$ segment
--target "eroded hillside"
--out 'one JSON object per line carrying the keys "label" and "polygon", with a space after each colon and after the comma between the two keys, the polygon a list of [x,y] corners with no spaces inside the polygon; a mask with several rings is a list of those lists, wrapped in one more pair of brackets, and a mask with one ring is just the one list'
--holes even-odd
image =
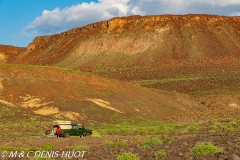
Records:
{"label": "eroded hillside", "polygon": [[0,63],[7,63],[5,62],[11,63],[16,60],[18,56],[22,54],[26,49],[26,48],[21,47],[17,47],[6,45],[0,45]]}
{"label": "eroded hillside", "polygon": [[74,29],[56,35],[48,36],[36,37],[32,43],[28,45],[27,50],[13,63],[26,64],[50,65],[68,68],[78,69],[82,71],[88,71],[99,75],[116,79],[128,81],[145,87],[166,90],[176,91],[196,96],[201,96],[215,94],[239,94],[239,80],[240,44],[240,17],[230,17],[211,15],[158,15],[154,16],[140,16],[120,17]]}
{"label": "eroded hillside", "polygon": [[15,118],[22,117],[34,119],[34,118],[39,119],[41,116],[53,119],[67,119],[85,122],[91,121],[96,123],[103,122],[115,123],[128,118],[138,118],[153,119],[157,120],[166,118],[166,117],[180,113],[195,111],[199,109],[197,103],[187,95],[183,95],[175,92],[155,92],[140,88],[132,84],[111,79],[106,79],[91,75],[85,73],[46,67],[0,65],[0,105],[14,108],[18,110],[26,109],[31,112],[26,115],[20,114],[15,116]]}
{"label": "eroded hillside", "polygon": [[[28,49],[17,61],[17,63],[29,64],[56,65],[63,67],[68,67],[75,68],[92,66],[92,68],[99,67],[99,65],[113,66],[118,64],[122,66],[127,65],[135,66],[136,65],[151,65],[173,60],[188,60],[192,61],[197,60],[208,59],[217,60],[231,56],[239,58],[240,52],[240,17],[228,17],[209,15],[158,15],[156,16],[132,16],[128,17],[114,18],[108,21],[99,22],[82,27],[73,29],[56,35],[37,37],[32,43],[28,45]],[[122,61],[118,62],[114,61],[120,57]]]}

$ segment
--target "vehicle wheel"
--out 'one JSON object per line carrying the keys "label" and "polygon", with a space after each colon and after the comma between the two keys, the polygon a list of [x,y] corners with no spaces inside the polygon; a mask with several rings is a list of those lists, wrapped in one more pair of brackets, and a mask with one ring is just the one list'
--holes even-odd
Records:
{"label": "vehicle wheel", "polygon": [[64,137],[66,138],[69,138],[70,136],[70,134],[68,133],[64,133]]}
{"label": "vehicle wheel", "polygon": [[87,137],[91,137],[91,133],[86,133],[85,136]]}

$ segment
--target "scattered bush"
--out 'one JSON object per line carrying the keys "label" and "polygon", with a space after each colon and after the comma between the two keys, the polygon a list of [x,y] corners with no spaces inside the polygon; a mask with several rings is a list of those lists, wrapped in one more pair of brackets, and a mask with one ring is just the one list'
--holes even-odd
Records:
{"label": "scattered bush", "polygon": [[221,152],[223,151],[219,148],[213,145],[212,143],[208,142],[205,142],[201,143],[197,145],[191,149],[190,150],[190,154],[193,156],[211,155],[213,155],[217,153]]}
{"label": "scattered bush", "polygon": [[108,146],[113,147],[114,146],[114,142],[108,140],[108,141],[105,142],[105,145]]}
{"label": "scattered bush", "polygon": [[207,132],[211,133],[215,133],[219,132],[219,129],[216,127],[214,127]]}
{"label": "scattered bush", "polygon": [[196,123],[193,123],[186,127],[186,128],[189,132],[193,133],[197,133],[201,128],[200,124]]}
{"label": "scattered bush", "polygon": [[4,146],[0,146],[0,151],[5,151],[9,153],[12,151],[26,151],[24,152],[32,151],[36,151],[41,149],[34,147],[18,147]]}
{"label": "scattered bush", "polygon": [[167,138],[166,138],[162,141],[165,143],[175,140],[173,138],[169,137]]}
{"label": "scattered bush", "polygon": [[103,123],[103,125],[95,129],[96,130],[102,135],[165,135],[176,131],[175,129],[182,125],[182,123],[178,122],[167,122],[151,121],[139,119],[127,119],[129,120],[122,120],[126,122],[123,122],[123,124],[109,124]]}
{"label": "scattered bush", "polygon": [[106,145],[111,147],[120,146],[121,147],[129,145],[127,143],[127,142],[119,140],[119,141],[114,142],[110,141],[106,141],[105,144]]}
{"label": "scattered bush", "polygon": [[46,151],[48,151],[54,149],[54,145],[50,143],[46,144],[41,146],[41,150]]}
{"label": "scattered bush", "polygon": [[139,158],[135,155],[131,153],[126,153],[126,152],[122,154],[117,156],[116,160],[139,160]]}
{"label": "scattered bush", "polygon": [[223,124],[223,128],[228,131],[230,132],[234,132],[235,130],[235,129],[231,123],[229,123],[224,125]]}
{"label": "scattered bush", "polygon": [[156,138],[151,138],[144,140],[141,144],[141,148],[143,149],[147,149],[151,147],[152,146],[154,146],[162,144],[162,141],[160,139]]}
{"label": "scattered bush", "polygon": [[159,157],[163,157],[167,156],[167,154],[164,150],[160,150],[156,152],[155,151],[154,156],[155,158]]}
{"label": "scattered bush", "polygon": [[77,145],[74,150],[75,151],[85,151],[90,150],[90,147],[85,145]]}
{"label": "scattered bush", "polygon": [[30,147],[26,149],[29,151],[38,151],[40,149],[36,147]]}

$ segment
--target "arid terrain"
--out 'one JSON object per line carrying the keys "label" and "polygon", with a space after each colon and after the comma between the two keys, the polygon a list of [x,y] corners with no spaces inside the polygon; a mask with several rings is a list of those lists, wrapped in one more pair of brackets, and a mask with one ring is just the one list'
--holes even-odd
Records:
{"label": "arid terrain", "polygon": [[[165,15],[118,17],[105,21],[91,24],[54,35],[37,37],[25,48],[0,45],[0,140],[0,152],[5,150],[44,149],[43,145],[50,145],[50,150],[79,150],[79,145],[86,148],[87,152],[83,159],[116,159],[117,155],[127,152],[133,153],[141,159],[230,159],[233,153],[240,156],[239,121],[240,103],[240,17],[229,17],[213,15],[190,15]],[[73,137],[65,139],[48,138],[44,136],[44,130],[50,128],[53,120],[70,120],[77,123],[83,123],[89,128],[93,130],[93,136],[88,138]],[[190,154],[191,148],[202,142],[211,142],[222,150],[217,154],[205,156],[195,156]],[[162,143],[143,150],[141,144],[150,137],[160,139]],[[162,149],[167,155],[154,158],[154,153]]]}

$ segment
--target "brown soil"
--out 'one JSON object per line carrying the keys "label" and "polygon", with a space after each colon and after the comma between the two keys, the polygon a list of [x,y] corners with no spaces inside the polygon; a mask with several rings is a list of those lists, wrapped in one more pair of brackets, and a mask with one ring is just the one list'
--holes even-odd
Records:
{"label": "brown soil", "polygon": [[[70,151],[74,149],[78,145],[83,145],[91,147],[85,154],[83,158],[78,158],[80,159],[97,160],[95,159],[104,160],[116,160],[117,155],[121,154],[125,152],[129,152],[135,154],[142,160],[164,159],[185,160],[192,159],[201,160],[205,159],[210,160],[230,160],[231,155],[234,154],[240,155],[239,146],[240,141],[238,133],[229,132],[217,133],[209,133],[206,131],[201,131],[201,133],[196,135],[188,134],[179,135],[161,136],[108,136],[102,137],[78,138],[80,137],[62,138],[32,138],[17,140],[12,139],[10,140],[2,140],[1,143],[3,145],[15,147],[40,147],[43,145],[51,143],[55,146],[54,149],[56,151]],[[191,156],[189,150],[201,142],[210,142],[224,150],[223,152],[215,155],[209,156]],[[141,142],[150,137],[154,137],[163,140],[169,137],[173,138],[173,141],[167,142],[160,145],[151,147],[148,149],[141,149]],[[129,146],[117,146],[113,147],[105,145],[106,141],[110,141],[115,142],[120,140],[125,141]],[[154,153],[160,150],[164,150],[167,154],[167,157],[154,158]],[[54,158],[57,159],[62,159],[60,158]]]}
{"label": "brown soil", "polygon": [[18,107],[29,110],[35,116],[43,116],[58,119],[64,118],[67,119],[81,121],[87,123],[91,121],[97,124],[100,124],[104,122],[113,123],[117,123],[120,119],[122,120],[130,118],[142,118],[156,120],[163,119],[171,115],[176,115],[176,113],[184,113],[185,111],[194,112],[199,110],[198,103],[194,99],[176,92],[156,92],[139,87],[129,83],[110,79],[101,78],[94,75],[88,75],[84,73],[79,74],[72,71],[65,71],[60,69],[32,66],[10,66],[4,65],[0,67],[0,104],[11,107]]}
{"label": "brown soil", "polygon": [[[206,160],[230,160],[233,154],[240,155],[239,147],[240,139],[237,132],[231,132],[223,128],[216,133],[210,133],[209,130],[212,126],[211,118],[222,118],[221,121],[226,124],[228,123],[227,117],[236,118],[240,116],[240,108],[220,108],[210,107],[208,111],[200,113],[192,113],[181,115],[174,117],[169,117],[169,120],[179,121],[199,121],[204,120],[204,124],[198,132],[194,134],[186,133],[179,134],[171,133],[167,135],[144,136],[138,135],[118,135],[95,137],[90,137],[82,138],[73,136],[69,138],[55,138],[43,136],[12,138],[11,139],[5,138],[1,138],[1,146],[10,146],[16,148],[22,147],[23,148],[41,148],[41,146],[48,144],[52,144],[54,147],[53,151],[65,152],[74,150],[76,146],[83,145],[91,148],[85,153],[83,158],[77,158],[82,159],[94,160],[98,159],[107,160],[115,160],[118,155],[127,152],[137,155],[141,160],[166,159],[183,160],[187,159]],[[194,146],[203,142],[209,142],[222,149],[222,152],[211,156],[191,156],[190,151]],[[148,149],[141,149],[141,142],[149,138],[157,138],[163,141],[163,144],[153,146]],[[107,141],[115,142],[119,141],[123,141],[127,143],[127,146],[106,146]],[[167,157],[156,158],[152,155],[159,150],[163,150],[167,153]],[[164,142],[165,138],[172,138],[172,141]],[[59,157],[54,159],[64,159]]]}

